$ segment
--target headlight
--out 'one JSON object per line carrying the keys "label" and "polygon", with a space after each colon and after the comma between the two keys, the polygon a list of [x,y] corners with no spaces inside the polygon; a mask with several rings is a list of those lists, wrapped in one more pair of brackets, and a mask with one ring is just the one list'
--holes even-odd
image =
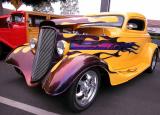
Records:
{"label": "headlight", "polygon": [[65,46],[65,41],[61,40],[57,42],[57,52],[60,56],[64,54]]}
{"label": "headlight", "polygon": [[30,45],[31,49],[34,49],[36,46],[36,40],[35,39],[37,38],[32,38],[30,41]]}

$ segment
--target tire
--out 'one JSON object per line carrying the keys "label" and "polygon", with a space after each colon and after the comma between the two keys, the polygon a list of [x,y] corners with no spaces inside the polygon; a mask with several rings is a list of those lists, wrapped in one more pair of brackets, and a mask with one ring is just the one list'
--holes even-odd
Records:
{"label": "tire", "polygon": [[152,60],[150,67],[147,69],[148,74],[149,73],[155,72],[154,71],[157,63],[158,55],[158,51],[156,49],[153,55]]}
{"label": "tire", "polygon": [[78,112],[82,111],[86,109],[92,104],[96,97],[98,93],[100,85],[100,76],[99,72],[95,69],[89,69],[85,71],[80,74],[78,79],[74,82],[70,88],[67,93],[67,99],[68,105],[72,111],[77,112]]}

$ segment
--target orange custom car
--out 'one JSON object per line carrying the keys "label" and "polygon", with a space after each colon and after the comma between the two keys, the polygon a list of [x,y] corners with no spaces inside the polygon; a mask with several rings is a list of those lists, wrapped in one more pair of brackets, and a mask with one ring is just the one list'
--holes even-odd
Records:
{"label": "orange custom car", "polygon": [[129,13],[121,14],[107,13],[103,13],[103,14],[87,16],[87,17],[70,18],[66,19],[56,19],[49,21],[45,21],[41,23],[38,41],[34,40],[35,39],[31,40],[30,44],[25,44],[22,46],[17,48],[6,58],[6,62],[14,67],[17,72],[23,75],[25,79],[27,84],[32,87],[39,85],[41,85],[45,92],[50,95],[59,95],[65,93],[67,94],[67,100],[71,109],[75,111],[81,111],[89,107],[94,101],[100,87],[100,83],[109,84],[113,86],[121,84],[126,82],[130,80],[146,70],[149,72],[153,72],[155,68],[158,56],[158,48],[156,44],[152,43],[149,34],[147,33],[146,18],[142,15],[138,13]]}

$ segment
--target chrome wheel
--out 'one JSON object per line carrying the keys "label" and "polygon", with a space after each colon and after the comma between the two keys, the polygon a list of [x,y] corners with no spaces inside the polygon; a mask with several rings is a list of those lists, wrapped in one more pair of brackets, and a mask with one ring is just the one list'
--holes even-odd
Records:
{"label": "chrome wheel", "polygon": [[99,80],[98,82],[98,76],[96,72],[92,70],[88,70],[90,71],[85,72],[81,78],[80,78],[76,87],[76,101],[78,105],[83,107],[84,106],[89,105],[87,104],[91,103],[95,96],[97,92],[99,83],[98,84]]}
{"label": "chrome wheel", "polygon": [[92,104],[95,99],[97,95],[99,90],[100,84],[101,79],[99,71],[95,68],[91,68],[81,72],[77,77],[76,81],[74,82],[70,88],[67,93],[67,99],[68,99],[67,101],[70,108],[72,110],[75,112],[77,112],[82,111],[86,109]]}
{"label": "chrome wheel", "polygon": [[148,73],[152,73],[155,69],[157,62],[157,54],[158,56],[157,51],[156,49],[152,57],[152,61],[150,66],[147,70]]}
{"label": "chrome wheel", "polygon": [[158,56],[154,55],[152,61],[151,68],[153,71],[156,65],[157,59],[157,57]]}

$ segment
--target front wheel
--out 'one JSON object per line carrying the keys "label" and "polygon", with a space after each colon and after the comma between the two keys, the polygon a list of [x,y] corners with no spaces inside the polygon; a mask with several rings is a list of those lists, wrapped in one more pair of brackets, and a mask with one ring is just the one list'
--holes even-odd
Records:
{"label": "front wheel", "polygon": [[155,69],[157,63],[158,55],[158,53],[157,55],[158,51],[156,49],[153,55],[152,60],[152,61],[150,66],[147,70],[148,73],[152,73]]}
{"label": "front wheel", "polygon": [[99,89],[100,83],[100,79],[99,72],[97,70],[93,69],[90,69],[84,72],[82,72],[82,73],[76,81],[71,87],[68,92],[68,103],[71,109],[75,112],[82,111],[88,108],[93,102],[94,101]]}

